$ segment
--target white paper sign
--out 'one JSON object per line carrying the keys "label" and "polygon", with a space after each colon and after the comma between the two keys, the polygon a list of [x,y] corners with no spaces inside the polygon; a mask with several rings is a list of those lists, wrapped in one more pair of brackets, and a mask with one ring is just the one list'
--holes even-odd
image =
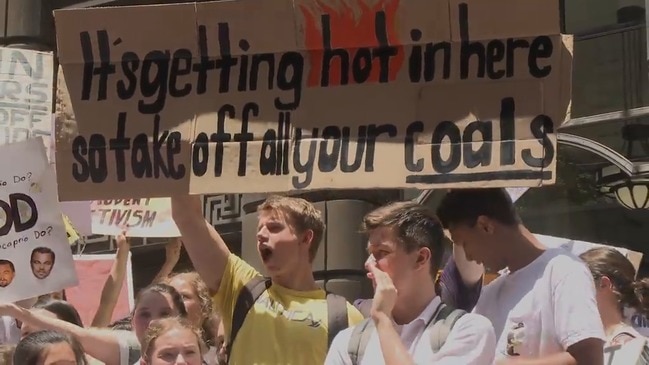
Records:
{"label": "white paper sign", "polygon": [[554,248],[562,247],[577,256],[591,249],[603,247],[615,249],[625,256],[628,256],[630,250],[620,247],[616,247],[592,242],[576,240],[568,238],[545,235],[534,233],[536,238],[547,247]]}
{"label": "white paper sign", "polygon": [[60,204],[62,212],[70,219],[72,225],[79,234],[87,236],[92,234],[91,201],[80,201],[78,202],[61,202]]}
{"label": "white paper sign", "polygon": [[506,188],[506,190],[509,194],[511,198],[514,203],[523,195],[530,189],[526,187],[520,188],[521,187],[517,188]]}
{"label": "white paper sign", "polygon": [[133,237],[179,237],[180,233],[172,218],[171,211],[171,198],[151,198],[149,199],[118,199],[93,201],[91,205],[92,213],[92,230],[93,234],[111,235],[115,236],[126,230],[126,236]]}
{"label": "white paper sign", "polygon": [[11,302],[60,290],[77,284],[77,277],[69,244],[57,197],[57,187],[54,172],[47,159],[43,141],[40,137],[21,142],[0,146],[0,297],[2,301]]}
{"label": "white paper sign", "polygon": [[52,131],[51,126],[53,83],[53,56],[51,52],[44,52],[22,49],[0,47],[0,82],[2,86],[2,98],[0,102],[0,144],[14,143],[41,136],[45,145],[49,147],[49,139]]}

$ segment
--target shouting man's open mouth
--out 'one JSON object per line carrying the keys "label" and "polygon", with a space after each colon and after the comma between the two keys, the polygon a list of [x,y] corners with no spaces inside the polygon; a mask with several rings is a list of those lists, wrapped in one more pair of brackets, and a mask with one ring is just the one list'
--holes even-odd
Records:
{"label": "shouting man's open mouth", "polygon": [[271,257],[273,252],[271,248],[267,246],[263,245],[260,248],[260,253],[262,260],[264,263],[268,261]]}

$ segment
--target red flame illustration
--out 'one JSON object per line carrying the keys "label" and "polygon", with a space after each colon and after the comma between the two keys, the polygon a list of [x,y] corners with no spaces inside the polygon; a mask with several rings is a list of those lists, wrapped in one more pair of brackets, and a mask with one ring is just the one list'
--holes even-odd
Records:
{"label": "red flame illustration", "polygon": [[[366,1],[352,1],[353,5],[338,0],[336,7],[331,6],[333,0],[314,0],[319,9],[315,11],[304,5],[300,5],[300,9],[304,17],[305,30],[305,42],[310,59],[310,70],[307,85],[311,87],[320,85],[320,80],[323,63],[323,40],[320,16],[324,13],[330,15],[331,35],[331,42],[332,48],[344,48],[348,51],[351,65],[356,54],[358,46],[365,47],[378,46],[375,30],[375,16],[378,11],[385,11],[388,41],[391,46],[399,46],[399,51],[398,55],[391,57],[389,67],[389,81],[394,80],[403,64],[405,56],[400,46],[396,27],[396,13],[399,7],[400,0],[380,0],[371,5]],[[340,85],[341,75],[340,59],[337,57],[332,60],[330,67],[330,85]],[[380,66],[378,59],[374,59],[369,79],[364,83],[378,82]],[[354,83],[350,67],[349,82]]]}

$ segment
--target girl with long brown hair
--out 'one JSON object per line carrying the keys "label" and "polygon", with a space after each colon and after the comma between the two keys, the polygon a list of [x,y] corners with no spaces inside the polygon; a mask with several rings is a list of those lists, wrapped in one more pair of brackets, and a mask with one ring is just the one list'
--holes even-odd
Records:
{"label": "girl with long brown hair", "polygon": [[621,253],[615,249],[602,247],[589,250],[579,256],[587,264],[593,276],[597,291],[597,303],[601,318],[605,328],[607,339],[606,346],[622,344],[641,336],[625,318],[624,313],[625,308],[632,308],[642,315],[649,314],[649,279],[636,280],[636,272],[631,262]]}

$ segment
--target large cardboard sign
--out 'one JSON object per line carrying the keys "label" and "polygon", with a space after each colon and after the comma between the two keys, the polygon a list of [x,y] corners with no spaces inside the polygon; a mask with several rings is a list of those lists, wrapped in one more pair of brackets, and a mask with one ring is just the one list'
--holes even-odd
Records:
{"label": "large cardboard sign", "polygon": [[51,135],[51,122],[53,95],[53,56],[51,52],[43,52],[21,49],[0,47],[0,83],[1,87],[0,98],[0,144],[6,144],[23,141],[29,138],[42,136],[46,145]]}
{"label": "large cardboard sign", "polygon": [[180,193],[249,193],[317,189],[362,188],[420,188],[474,186],[522,187],[553,184],[556,171],[556,140],[554,130],[569,118],[572,37],[561,35],[559,0],[273,0],[235,0],[215,2],[54,11],[61,68],[57,106],[57,166],[61,200],[115,199],[123,197],[126,188],[131,197],[162,197]]}
{"label": "large cardboard sign", "polygon": [[[562,247],[576,255],[580,255],[589,250],[597,248],[604,248],[615,249],[625,256],[633,265],[637,276],[637,274],[643,258],[643,253],[631,250],[621,247],[617,247],[594,242],[582,241],[561,237],[547,236],[549,235],[534,234],[544,245],[553,248]],[[624,315],[626,322],[632,325],[638,332],[644,336],[649,336],[649,319],[642,313],[637,311],[633,308],[624,308]]]}
{"label": "large cardboard sign", "polygon": [[[74,255],[74,263],[79,280],[79,284],[65,290],[66,297],[67,301],[73,304],[78,311],[85,325],[90,326],[98,308],[100,303],[102,291],[107,278],[108,278],[116,257],[116,254],[99,254],[95,255]],[[134,307],[134,292],[131,261],[130,253],[127,265],[126,276],[119,295],[117,304],[112,315],[112,321],[127,317]]]}
{"label": "large cardboard sign", "polygon": [[127,237],[180,237],[179,231],[172,218],[171,211],[171,202],[169,198],[148,198],[144,199],[118,199],[93,201],[91,206],[92,212],[92,233],[96,234],[116,236],[125,231]]}
{"label": "large cardboard sign", "polygon": [[602,247],[614,249],[620,252],[631,262],[637,274],[643,257],[643,253],[630,250],[626,248],[607,245],[600,243],[576,240],[568,238],[538,234],[534,234],[538,240],[548,247],[555,248],[562,247],[575,255],[580,255],[589,250]]}
{"label": "large cardboard sign", "polygon": [[48,163],[42,138],[38,137],[21,142],[0,146],[0,298],[7,303],[57,291],[76,284],[77,280],[70,248],[57,197],[54,170]]}

